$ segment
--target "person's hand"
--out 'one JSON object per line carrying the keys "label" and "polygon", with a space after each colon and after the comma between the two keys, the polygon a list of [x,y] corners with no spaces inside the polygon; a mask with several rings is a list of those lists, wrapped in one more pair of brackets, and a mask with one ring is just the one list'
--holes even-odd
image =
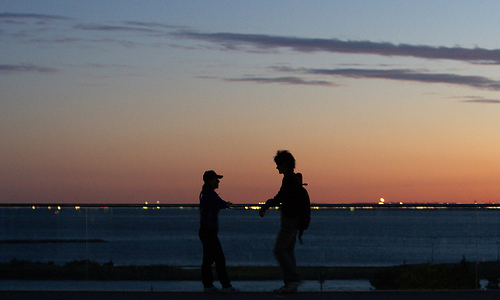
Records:
{"label": "person's hand", "polygon": [[259,211],[259,215],[260,217],[264,217],[266,213],[267,209],[267,207],[266,209],[263,205],[263,207],[261,207]]}

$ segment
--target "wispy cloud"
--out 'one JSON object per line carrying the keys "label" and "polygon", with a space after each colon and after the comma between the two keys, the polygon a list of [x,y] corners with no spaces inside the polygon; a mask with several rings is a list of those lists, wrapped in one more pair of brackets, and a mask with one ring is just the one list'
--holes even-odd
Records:
{"label": "wispy cloud", "polygon": [[117,25],[105,24],[78,24],[73,28],[88,31],[115,32],[126,32],[144,34],[165,35],[169,34],[172,30],[176,30],[181,29],[186,27],[175,26],[159,23],[151,22],[124,21]]}
{"label": "wispy cloud", "polygon": [[[259,34],[227,33],[229,32],[209,33],[191,30],[185,26],[174,26],[157,22],[124,21],[115,24],[109,23],[90,24],[84,23],[74,24],[72,28],[77,30],[114,33],[121,32],[158,37],[173,36],[184,39],[210,42],[226,50],[234,50],[252,52],[269,52],[273,53],[285,49],[296,52],[305,53],[324,52],[331,53],[364,54],[396,57],[411,57],[436,60],[451,60],[477,64],[500,64],[500,49],[471,48],[402,44],[398,44],[387,42],[377,42],[365,40],[348,40],[316,38],[307,38]],[[31,13],[0,13],[0,23],[23,23],[29,20],[36,20],[39,24],[51,21],[77,21],[73,18],[62,16]]]}
{"label": "wispy cloud", "polygon": [[324,52],[354,54],[369,54],[387,56],[395,56],[414,57],[426,59],[439,59],[461,61],[472,63],[487,64],[500,64],[500,49],[469,48],[455,47],[437,47],[422,45],[396,44],[385,42],[359,41],[332,39],[306,38],[253,34],[223,33],[206,33],[191,31],[179,31],[174,34],[178,37],[189,39],[206,41],[215,43],[227,49],[236,50],[242,50],[242,46],[247,46],[254,47],[261,50],[275,50],[281,48],[303,53],[314,52]]}
{"label": "wispy cloud", "polygon": [[5,25],[0,34],[7,37],[12,38],[19,39],[24,42],[28,39],[36,39],[40,40],[40,37],[49,32],[53,33],[58,30],[54,25],[56,22],[64,24],[72,24],[75,20],[74,18],[57,15],[51,15],[31,13],[0,13],[0,24]]}
{"label": "wispy cloud", "polygon": [[[93,23],[80,22],[76,19],[68,17],[56,15],[49,15],[29,13],[2,13],[0,16],[0,24],[13,25],[5,30],[0,31],[2,35],[20,39],[23,42],[52,43],[69,43],[92,42],[98,39],[78,38],[78,32],[100,32],[111,36],[106,41],[117,41],[114,36],[118,33],[130,34],[131,37],[141,37],[145,36],[154,37],[164,37],[169,35],[172,30],[186,29],[188,27],[182,26],[172,26],[165,24],[153,22],[124,21],[116,23],[111,22]],[[54,21],[67,21],[65,25],[68,27],[63,30],[57,27],[40,26],[47,25]],[[117,43],[130,48],[130,43],[122,43]],[[48,32],[55,33],[50,36],[47,35]],[[31,29],[25,26],[25,25],[32,25]]]}
{"label": "wispy cloud", "polygon": [[89,31],[115,32],[123,32],[144,33],[160,33],[160,31],[146,27],[128,26],[97,24],[78,24],[73,28],[77,29]]}
{"label": "wispy cloud", "polygon": [[468,103],[485,104],[500,104],[500,100],[490,99],[472,99],[468,100],[463,100],[462,102]]}
{"label": "wispy cloud", "polygon": [[469,76],[453,74],[441,73],[437,74],[431,73],[418,72],[413,70],[405,69],[357,69],[353,68],[337,69],[295,69],[280,67],[275,68],[275,70],[286,72],[296,72],[317,75],[327,75],[361,79],[365,78],[394,80],[405,81],[411,81],[427,83],[435,83],[461,85],[477,88],[493,90],[500,90],[500,81],[491,80],[485,77],[477,76]]}
{"label": "wispy cloud", "polygon": [[0,74],[8,74],[24,72],[28,72],[47,73],[54,73],[59,71],[58,69],[43,67],[38,66],[29,64],[17,65],[12,65],[0,64]]}
{"label": "wispy cloud", "polygon": [[233,78],[225,79],[226,81],[237,82],[253,82],[263,84],[276,83],[280,84],[297,85],[310,85],[329,86],[333,86],[334,84],[330,82],[326,81],[310,80],[306,80],[299,77],[289,76],[291,77],[273,77],[275,78],[269,77],[255,77]]}
{"label": "wispy cloud", "polygon": [[26,19],[47,20],[72,20],[72,18],[66,17],[65,16],[49,15],[30,13],[0,13],[0,20],[17,20]]}
{"label": "wispy cloud", "polygon": [[130,21],[126,21],[122,24],[133,26],[139,26],[151,28],[155,28],[168,29],[168,30],[173,29],[185,29],[188,27],[184,26],[177,26],[171,25],[155,22],[146,22]]}

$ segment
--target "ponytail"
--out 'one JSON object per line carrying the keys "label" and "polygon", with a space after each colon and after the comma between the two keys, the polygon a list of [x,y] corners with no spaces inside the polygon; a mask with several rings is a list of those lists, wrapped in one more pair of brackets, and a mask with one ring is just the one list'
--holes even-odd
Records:
{"label": "ponytail", "polygon": [[202,195],[205,190],[207,190],[211,189],[211,188],[208,183],[205,182],[202,187],[202,191],[200,192],[199,199],[201,200]]}

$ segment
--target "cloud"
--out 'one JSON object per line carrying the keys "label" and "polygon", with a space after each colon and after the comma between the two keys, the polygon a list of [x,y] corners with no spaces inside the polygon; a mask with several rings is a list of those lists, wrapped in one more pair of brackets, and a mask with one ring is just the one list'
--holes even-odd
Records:
{"label": "cloud", "polygon": [[33,65],[29,64],[21,65],[8,65],[0,64],[0,74],[5,74],[30,72],[45,73],[54,73],[59,71],[58,69],[43,67]]}
{"label": "cloud", "polygon": [[171,29],[186,29],[186,27],[184,26],[177,26],[169,25],[161,23],[153,22],[147,22],[129,21],[125,21],[124,23],[125,25],[136,26],[147,27],[152,28]]}
{"label": "cloud", "polygon": [[73,28],[77,29],[89,31],[94,31],[117,32],[124,32],[147,33],[159,33],[159,31],[154,29],[141,27],[131,26],[119,26],[111,25],[93,24],[95,25],[89,24],[78,24]]}
{"label": "cloud", "polygon": [[469,100],[465,100],[461,102],[468,103],[487,104],[500,104],[500,100],[488,99],[473,99]]}
{"label": "cloud", "polygon": [[22,21],[28,19],[32,19],[40,21],[44,21],[65,20],[72,20],[72,18],[61,16],[53,15],[49,15],[30,13],[0,13],[0,22],[11,22]]}
{"label": "cloud", "polygon": [[260,77],[256,77],[234,78],[226,79],[226,81],[237,82],[252,82],[264,84],[275,83],[294,85],[312,85],[329,86],[333,86],[332,82],[325,81],[309,80],[305,80],[301,78],[297,77],[289,76],[291,77],[278,77],[272,78]]}
{"label": "cloud", "polygon": [[313,52],[324,52],[354,54],[369,54],[387,56],[396,56],[413,57],[427,59],[440,59],[460,61],[479,64],[500,64],[500,49],[469,48],[455,47],[437,47],[422,45],[396,44],[385,42],[357,41],[333,39],[305,38],[279,36],[256,34],[220,33],[204,33],[192,31],[179,31],[173,34],[181,38],[206,41],[218,44],[227,49],[236,50],[242,50],[241,46],[247,46],[254,47],[261,50],[275,50],[280,48],[289,49],[293,51],[306,53]]}
{"label": "cloud", "polygon": [[120,25],[96,24],[81,24],[75,25],[75,29],[90,31],[115,32],[128,32],[144,34],[144,33],[160,35],[166,35],[170,31],[174,29],[185,28],[185,27],[176,26],[172,26],[160,23],[152,22],[123,21]]}
{"label": "cloud", "polygon": [[338,69],[294,69],[282,67],[277,67],[275,70],[287,72],[298,72],[317,75],[327,75],[361,79],[365,78],[378,79],[398,80],[403,81],[411,81],[427,83],[432,83],[451,84],[467,86],[477,88],[492,90],[500,90],[500,81],[496,81],[480,76],[467,76],[454,74],[438,73],[439,74],[418,72],[407,69],[356,69],[352,68]]}
{"label": "cloud", "polygon": [[53,23],[57,21],[71,24],[74,20],[73,18],[57,15],[50,15],[31,13],[0,13],[0,24],[5,25],[0,34],[7,37],[16,38],[24,40],[34,38],[38,39],[48,32],[53,32],[57,30]]}

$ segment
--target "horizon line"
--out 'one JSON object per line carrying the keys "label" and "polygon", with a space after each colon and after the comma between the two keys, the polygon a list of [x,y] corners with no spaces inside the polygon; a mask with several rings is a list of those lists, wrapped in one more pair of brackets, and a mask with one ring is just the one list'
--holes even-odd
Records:
{"label": "horizon line", "polygon": [[[311,203],[310,207],[315,209],[328,208],[426,208],[424,207],[433,208],[500,208],[500,203],[439,203],[435,202],[431,203],[420,202],[410,203],[377,203],[359,202],[357,203]],[[183,207],[190,208],[195,208],[199,207],[199,204],[191,203],[175,203],[163,204],[159,203],[153,204],[142,203],[144,204],[132,203],[0,203],[0,208],[35,208],[46,207],[50,209],[55,208],[127,208],[179,208]],[[230,208],[252,208],[261,207],[264,203],[248,203],[244,204],[232,204]]]}

